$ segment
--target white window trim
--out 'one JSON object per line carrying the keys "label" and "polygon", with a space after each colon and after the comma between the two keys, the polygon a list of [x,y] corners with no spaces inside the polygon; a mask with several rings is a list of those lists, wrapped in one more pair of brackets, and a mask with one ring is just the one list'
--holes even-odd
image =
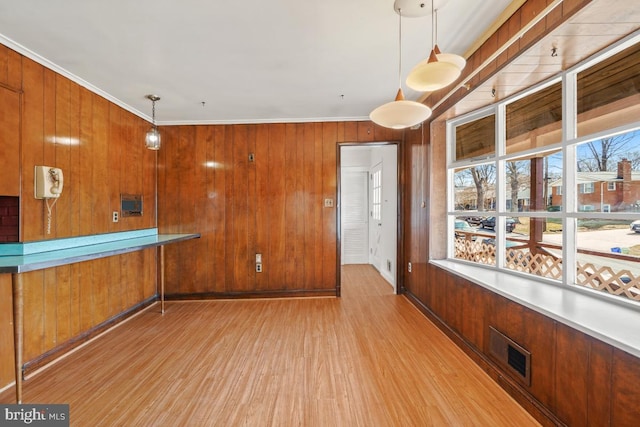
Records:
{"label": "white window trim", "polygon": [[[563,179],[559,194],[563,196],[563,210],[559,212],[521,212],[518,216],[561,218],[563,223],[563,264],[576,266],[576,222],[582,218],[611,218],[612,213],[596,212],[579,212],[577,202],[578,188],[576,180],[576,147],[582,143],[632,131],[640,128],[640,122],[626,125],[578,138],[576,122],[565,118],[576,116],[576,103],[567,101],[575,98],[577,73],[604,59],[640,41],[640,30],[613,45],[603,53],[599,53],[557,76],[499,103],[448,121],[446,126],[447,196],[447,259],[439,260],[431,259],[429,262],[547,316],[634,355],[640,358],[640,335],[632,328],[621,328],[620,325],[631,325],[640,323],[640,305],[636,302],[575,284],[576,268],[563,268],[562,282],[500,268],[500,260],[504,258],[506,240],[502,228],[509,213],[504,212],[504,190],[499,185],[500,175],[496,177],[498,212],[486,213],[497,216],[496,237],[496,266],[475,263],[453,258],[453,234],[455,217],[466,215],[467,211],[455,211],[453,188],[454,168],[461,168],[486,163],[487,159],[471,159],[455,162],[455,126],[496,113],[496,138],[499,142],[502,130],[498,124],[503,123],[502,116],[506,104],[541,89],[562,79],[563,100],[562,143],[543,148],[548,151],[561,147],[563,155]],[[509,156],[500,151],[505,144],[496,144],[496,156],[490,156],[498,169],[504,171],[504,162],[533,153],[542,152],[536,149],[516,153]],[[617,219],[640,220],[640,214],[631,213],[615,214]]]}
{"label": "white window trim", "polygon": [[[595,184],[592,182],[585,182],[587,183],[583,183],[579,184],[579,194],[593,194],[595,191]],[[586,191],[589,190],[591,191]]]}

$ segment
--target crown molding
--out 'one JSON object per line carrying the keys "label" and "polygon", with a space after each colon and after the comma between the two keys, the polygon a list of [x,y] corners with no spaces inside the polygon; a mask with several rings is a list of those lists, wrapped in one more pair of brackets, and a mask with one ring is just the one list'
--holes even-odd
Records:
{"label": "crown molding", "polygon": [[59,74],[63,76],[94,93],[119,106],[137,116],[149,122],[152,121],[150,116],[143,113],[94,85],[81,78],[62,67],[45,58],[20,44],[5,36],[0,33],[0,43],[22,55]]}

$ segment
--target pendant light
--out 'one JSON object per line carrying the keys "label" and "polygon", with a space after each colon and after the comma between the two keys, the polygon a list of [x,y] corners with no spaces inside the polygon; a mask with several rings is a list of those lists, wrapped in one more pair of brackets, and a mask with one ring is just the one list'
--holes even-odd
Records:
{"label": "pendant light", "polygon": [[370,113],[370,118],[374,123],[387,128],[398,129],[402,129],[414,126],[424,121],[430,116],[432,112],[430,108],[423,104],[418,102],[405,100],[402,88],[401,67],[402,55],[402,18],[401,9],[397,9],[399,17],[399,69],[398,73],[399,87],[395,100],[378,107]]}
{"label": "pendant light", "polygon": [[461,72],[466,65],[466,60],[461,56],[456,54],[450,53],[442,53],[438,46],[438,20],[437,15],[438,11],[436,8],[434,12],[435,20],[435,43],[434,50],[436,54],[438,61],[451,63],[457,67]]}
{"label": "pendant light", "polygon": [[[428,92],[438,90],[447,86],[455,81],[461,75],[461,69],[454,63],[447,61],[448,56],[438,57],[438,54],[443,55],[435,42],[428,58],[420,62],[412,69],[407,78],[406,82],[409,87],[417,91]],[[432,0],[431,4],[432,22],[432,43],[434,40],[433,32],[435,32],[436,25],[434,5],[434,1]]]}
{"label": "pendant light", "polygon": [[159,96],[150,94],[145,97],[152,101],[152,127],[146,134],[145,141],[147,149],[154,150],[159,150],[161,145],[161,136],[155,123],[155,103],[161,99]]}

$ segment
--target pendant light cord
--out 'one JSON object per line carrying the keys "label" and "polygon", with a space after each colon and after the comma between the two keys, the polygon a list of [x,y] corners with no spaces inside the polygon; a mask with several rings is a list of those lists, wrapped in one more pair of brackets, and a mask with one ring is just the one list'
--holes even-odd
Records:
{"label": "pendant light cord", "polygon": [[[437,9],[434,10],[432,9],[432,12],[435,24],[434,25],[434,46],[437,46],[438,42],[438,24],[437,13]],[[433,1],[432,3],[432,7],[433,9]]]}
{"label": "pendant light cord", "polygon": [[437,24],[437,20],[435,18],[434,0],[432,0],[431,3],[432,23],[432,24],[431,45],[433,50],[437,44],[437,32],[436,28]]}
{"label": "pendant light cord", "polygon": [[398,72],[399,88],[403,87],[402,86],[402,79],[401,75],[402,69],[402,19],[401,8],[398,8],[399,22],[399,67]]}
{"label": "pendant light cord", "polygon": [[152,122],[154,130],[156,128],[155,119],[155,107],[156,101],[154,98],[152,101]]}

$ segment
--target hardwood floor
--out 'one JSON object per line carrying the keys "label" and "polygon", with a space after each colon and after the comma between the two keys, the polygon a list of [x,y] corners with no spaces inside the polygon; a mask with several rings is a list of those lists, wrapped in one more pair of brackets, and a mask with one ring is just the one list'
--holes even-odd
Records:
{"label": "hardwood floor", "polygon": [[[344,266],[341,298],[304,298],[296,299],[168,302],[163,317],[157,304],[24,382],[24,401],[36,403],[70,403],[71,425],[138,426],[294,426],[524,426],[538,424],[459,349],[402,296],[393,295],[391,287],[370,266]],[[0,394],[0,403],[13,403],[13,388]]]}

